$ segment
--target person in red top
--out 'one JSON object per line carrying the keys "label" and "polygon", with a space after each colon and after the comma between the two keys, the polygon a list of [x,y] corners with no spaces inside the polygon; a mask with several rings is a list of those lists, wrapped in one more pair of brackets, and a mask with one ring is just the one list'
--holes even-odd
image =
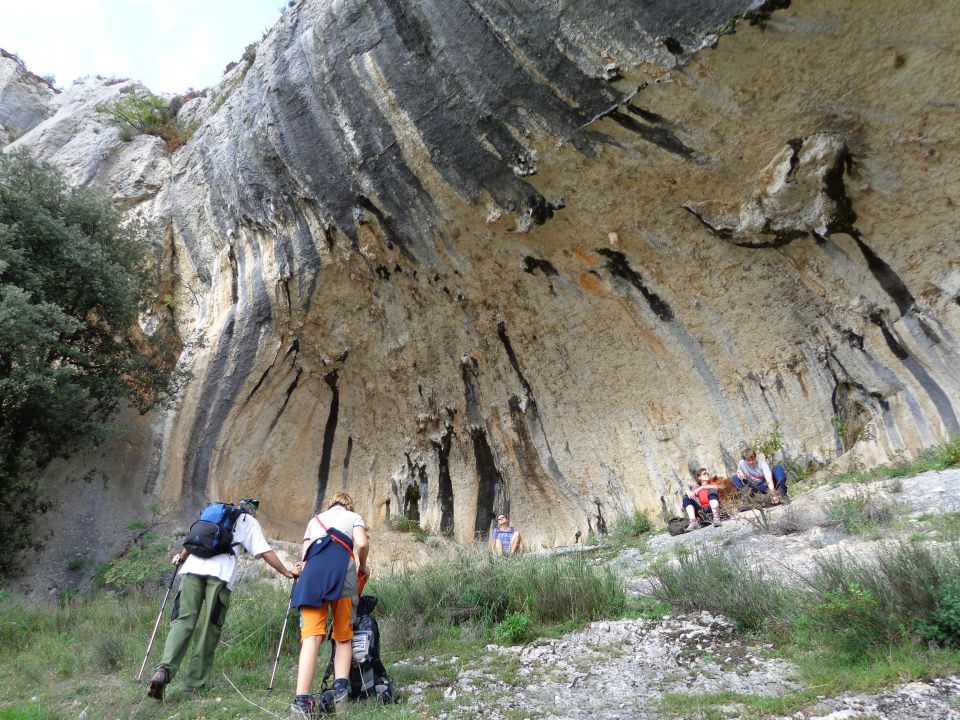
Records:
{"label": "person in red top", "polygon": [[696,484],[689,489],[683,499],[683,506],[690,521],[685,530],[690,531],[700,527],[699,517],[707,506],[711,509],[713,526],[720,526],[719,495],[719,486],[715,483],[710,481],[710,472],[705,468],[700,468],[696,474]]}

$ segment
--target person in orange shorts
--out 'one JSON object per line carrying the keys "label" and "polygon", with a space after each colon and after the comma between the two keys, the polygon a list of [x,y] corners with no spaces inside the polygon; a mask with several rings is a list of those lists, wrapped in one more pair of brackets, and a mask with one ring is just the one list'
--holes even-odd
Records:
{"label": "person in orange shorts", "polygon": [[326,635],[328,609],[332,609],[332,637],[336,644],[334,659],[334,704],[337,712],[342,711],[348,699],[349,675],[352,658],[353,627],[358,599],[358,580],[361,575],[365,580],[369,573],[366,563],[369,545],[363,518],[354,511],[352,497],[341,491],[331,498],[325,511],[313,517],[307,525],[303,542],[303,568],[291,599],[292,606],[301,609],[301,648],[298,667],[296,695],[291,710],[303,718],[316,718],[318,713],[317,704],[310,692],[320,647]]}

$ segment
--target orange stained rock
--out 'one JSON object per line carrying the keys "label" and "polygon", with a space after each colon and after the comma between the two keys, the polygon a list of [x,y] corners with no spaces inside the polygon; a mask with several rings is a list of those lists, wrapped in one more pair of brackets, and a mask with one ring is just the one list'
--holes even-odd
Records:
{"label": "orange stained rock", "polygon": [[594,274],[589,272],[579,274],[579,285],[592,294],[597,295],[602,295],[603,291],[598,277]]}

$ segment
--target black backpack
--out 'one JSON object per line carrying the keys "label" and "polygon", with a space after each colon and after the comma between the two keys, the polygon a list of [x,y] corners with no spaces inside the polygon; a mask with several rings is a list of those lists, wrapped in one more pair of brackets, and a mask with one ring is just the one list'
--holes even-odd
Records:
{"label": "black backpack", "polygon": [[209,558],[221,554],[232,552],[234,530],[239,517],[246,511],[232,504],[219,502],[210,502],[201,513],[199,519],[192,524],[183,543],[188,552],[202,558]]}
{"label": "black backpack", "polygon": [[[354,624],[353,655],[349,679],[349,697],[353,700],[372,697],[385,704],[398,701],[394,684],[389,677],[380,657],[380,634],[378,624],[372,613],[377,603],[377,597],[361,596],[357,608],[357,618]],[[321,700],[325,707],[332,704],[332,683],[334,671],[335,644],[331,637],[331,655],[323,678]]]}

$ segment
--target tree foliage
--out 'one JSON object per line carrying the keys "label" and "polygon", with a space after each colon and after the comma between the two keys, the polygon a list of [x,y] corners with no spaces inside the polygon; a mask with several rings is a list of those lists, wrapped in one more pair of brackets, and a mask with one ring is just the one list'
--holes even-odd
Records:
{"label": "tree foliage", "polygon": [[68,188],[59,173],[21,153],[0,154],[0,541],[6,551],[0,555],[0,575],[11,571],[14,552],[36,545],[28,530],[37,516],[52,507],[39,486],[39,472],[53,459],[96,446],[110,433],[109,420],[121,403],[129,402],[143,412],[157,402],[168,401],[181,374],[175,367],[176,339],[168,325],[149,338],[140,333],[135,321],[149,300],[147,294],[157,283],[157,262],[150,262],[148,225],[124,222],[112,207],[85,191]]}
{"label": "tree foliage", "polygon": [[192,133],[192,129],[181,126],[165,100],[150,93],[138,93],[134,86],[117,99],[108,103],[97,104],[96,110],[112,120],[120,129],[124,139],[132,139],[133,134],[147,134],[157,136],[164,140],[171,152],[182,146]]}

